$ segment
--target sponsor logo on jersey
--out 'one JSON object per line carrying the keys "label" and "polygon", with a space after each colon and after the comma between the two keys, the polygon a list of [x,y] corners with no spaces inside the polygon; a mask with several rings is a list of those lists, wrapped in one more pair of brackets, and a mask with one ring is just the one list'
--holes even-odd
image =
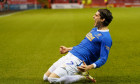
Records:
{"label": "sponsor logo on jersey", "polygon": [[89,32],[86,36],[91,42],[95,37],[92,35],[92,33]]}

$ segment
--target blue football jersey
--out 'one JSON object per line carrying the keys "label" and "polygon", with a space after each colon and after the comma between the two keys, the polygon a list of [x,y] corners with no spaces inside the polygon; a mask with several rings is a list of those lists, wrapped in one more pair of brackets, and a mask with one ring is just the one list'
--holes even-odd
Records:
{"label": "blue football jersey", "polygon": [[106,63],[108,57],[109,51],[112,45],[112,40],[110,35],[109,30],[98,30],[97,28],[93,28],[86,36],[81,42],[79,45],[73,47],[73,49],[69,52],[71,53],[83,61],[88,65],[93,64],[93,63],[97,65],[96,66],[97,68],[102,66],[102,65]]}

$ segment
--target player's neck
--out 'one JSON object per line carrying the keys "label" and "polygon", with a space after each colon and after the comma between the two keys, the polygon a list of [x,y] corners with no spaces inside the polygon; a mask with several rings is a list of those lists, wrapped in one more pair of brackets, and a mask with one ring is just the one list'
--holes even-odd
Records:
{"label": "player's neck", "polygon": [[108,30],[108,29],[107,25],[106,27],[98,27],[98,30]]}

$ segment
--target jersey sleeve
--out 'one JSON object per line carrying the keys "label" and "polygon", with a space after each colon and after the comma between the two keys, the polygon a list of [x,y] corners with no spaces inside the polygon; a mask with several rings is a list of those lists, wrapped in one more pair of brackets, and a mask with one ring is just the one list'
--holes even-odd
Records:
{"label": "jersey sleeve", "polygon": [[93,64],[97,66],[95,67],[93,68],[98,68],[105,64],[108,58],[109,51],[112,44],[111,42],[110,42],[106,39],[102,39],[101,43],[100,56],[99,60],[98,60],[94,63]]}

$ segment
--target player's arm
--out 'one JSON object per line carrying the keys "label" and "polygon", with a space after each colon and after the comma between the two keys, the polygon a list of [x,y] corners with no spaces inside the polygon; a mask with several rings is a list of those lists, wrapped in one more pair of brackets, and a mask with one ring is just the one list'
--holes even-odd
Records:
{"label": "player's arm", "polygon": [[68,51],[72,50],[73,47],[70,47],[60,46],[60,53],[63,54],[67,53]]}
{"label": "player's arm", "polygon": [[94,68],[98,68],[105,64],[107,60],[108,56],[108,52],[109,53],[106,49],[106,47],[102,49],[101,50],[100,55],[101,53],[100,57],[101,58],[94,63],[90,65],[86,65],[85,61],[84,63],[83,61],[83,65],[79,67],[77,67],[79,71],[84,72]]}
{"label": "player's arm", "polygon": [[107,40],[105,39],[103,39],[101,45],[100,55],[100,59],[98,60],[94,63],[92,64],[95,65],[97,66],[94,68],[98,68],[105,64],[108,58],[109,51],[112,44]]}
{"label": "player's arm", "polygon": [[78,70],[84,72],[94,68],[98,68],[105,64],[108,58],[109,51],[110,47],[108,46],[111,46],[107,44],[110,44],[106,41],[108,40],[103,40],[101,44],[100,57],[101,58],[94,63],[90,65],[86,65],[85,61],[84,63],[83,61],[83,65],[79,67],[78,66]]}

